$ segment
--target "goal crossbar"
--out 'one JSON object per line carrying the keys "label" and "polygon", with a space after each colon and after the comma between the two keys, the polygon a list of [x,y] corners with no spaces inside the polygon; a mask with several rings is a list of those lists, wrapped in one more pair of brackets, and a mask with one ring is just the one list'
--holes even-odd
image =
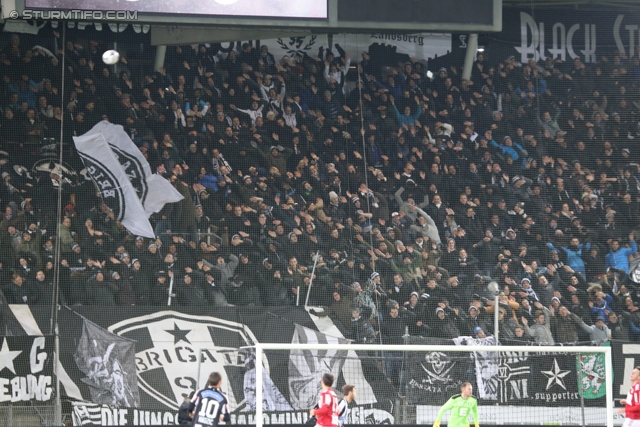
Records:
{"label": "goal crossbar", "polygon": [[[321,351],[336,350],[369,351],[374,349],[385,351],[401,351],[414,352],[414,351],[471,353],[476,352],[502,352],[506,351],[519,352],[552,353],[573,353],[577,354],[604,353],[606,372],[613,372],[612,353],[612,348],[606,346],[600,347],[578,346],[569,347],[561,346],[468,346],[430,345],[380,345],[358,344],[323,344],[315,343],[311,344],[289,343],[258,343],[252,348],[255,348],[256,364],[256,410],[256,427],[263,427],[263,407],[259,402],[263,402],[263,389],[262,385],[263,371],[263,359],[265,350],[300,350]],[[606,392],[606,427],[613,427],[614,412],[613,389],[613,381],[609,380],[605,382]]]}

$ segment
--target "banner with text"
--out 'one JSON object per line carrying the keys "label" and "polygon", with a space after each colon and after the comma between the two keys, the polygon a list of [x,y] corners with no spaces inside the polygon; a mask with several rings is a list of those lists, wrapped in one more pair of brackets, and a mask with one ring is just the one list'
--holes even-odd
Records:
{"label": "banner with text", "polygon": [[505,9],[503,13],[503,31],[497,35],[486,48],[485,52],[492,61],[505,59],[513,54],[519,62],[525,63],[532,58],[537,61],[549,58],[570,62],[577,58],[586,63],[592,63],[604,56],[609,57],[609,62],[613,63],[613,56],[616,51],[622,52],[629,58],[637,57],[640,53],[637,49],[640,33],[637,23],[640,18],[638,11],[621,8],[613,8],[594,10],[577,10],[572,7],[547,8],[530,10]]}
{"label": "banner with text", "polygon": [[[451,51],[451,35],[440,33],[398,34],[392,33],[376,33],[374,34],[337,34],[333,36],[333,43],[337,44],[349,54],[353,61],[360,61],[362,52],[367,52],[372,49],[388,48],[391,54],[388,59],[392,60],[393,54],[406,56],[406,60],[410,57],[415,57],[418,61],[426,60],[436,57],[445,55]],[[285,56],[306,55],[313,57],[317,56],[320,46],[327,48],[327,36],[323,35],[260,40],[261,46],[267,46],[277,61]],[[332,49],[335,56],[339,55],[338,50]]]}
{"label": "banner with text", "polygon": [[[89,404],[82,402],[72,402],[73,407],[72,418],[74,426],[90,425],[95,426],[120,426],[179,425],[178,415],[177,411],[163,410],[153,410],[138,408],[123,408],[106,405]],[[351,425],[384,424],[394,424],[394,418],[389,412],[374,408],[369,405],[358,405],[349,407],[344,424]],[[274,412],[270,411],[263,414],[264,423],[274,425],[304,425],[310,416],[308,410],[290,410]],[[231,414],[231,425],[255,425],[255,414],[236,413]]]}
{"label": "banner with text", "polygon": [[[168,413],[176,414],[185,396],[203,385],[211,372],[216,371],[222,373],[225,386],[224,391],[236,416],[247,420],[256,410],[256,379],[255,356],[251,348],[256,342],[293,343],[334,343],[347,345],[344,350],[333,352],[284,351],[269,353],[263,363],[263,410],[299,419],[298,411],[306,412],[316,401],[322,374],[330,372],[336,376],[336,390],[348,382],[358,381],[358,405],[368,405],[369,412],[359,414],[367,419],[388,420],[397,394],[374,361],[348,349],[348,340],[327,335],[319,331],[308,313],[303,308],[279,307],[266,308],[246,307],[216,308],[214,317],[208,307],[188,309],[159,311],[152,307],[130,307],[104,311],[97,310],[93,307],[74,307],[74,311],[62,310],[59,315],[62,346],[60,355],[62,392],[64,396],[83,404],[75,412],[76,418],[117,424],[124,418],[128,423],[145,422],[149,418],[164,423]],[[25,363],[19,364],[25,371],[15,371],[17,376],[27,376],[27,367],[44,363],[38,349],[30,351],[36,361],[29,364],[29,350],[19,351],[39,339],[30,336],[48,325],[50,312],[46,307],[0,306],[0,313],[11,333],[20,337],[8,337],[0,355],[0,366],[13,373],[14,367],[9,361],[26,356]],[[18,396],[28,395],[30,388],[14,393]],[[33,380],[24,380],[25,387],[31,387]],[[24,340],[21,345],[11,340]],[[16,387],[23,384],[15,379]]]}
{"label": "banner with text", "polygon": [[[336,374],[337,390],[347,383],[355,384],[358,391],[356,403],[377,410],[360,416],[378,419],[390,416],[397,392],[386,378],[383,363],[374,354],[349,350],[348,341],[319,331],[313,318],[303,308],[281,307],[233,307],[217,308],[214,315],[208,307],[157,311],[156,307],[126,307],[104,310],[81,306],[59,312],[61,348],[59,370],[62,395],[74,401],[127,409],[127,417],[134,419],[134,410],[176,413],[184,397],[201,386],[211,371],[223,372],[226,394],[236,415],[250,417],[255,410],[255,356],[249,348],[257,342],[288,343],[325,343],[344,344],[344,350],[331,352],[275,351],[265,353],[262,406],[265,412],[296,414],[307,409],[317,392],[318,380],[326,371]],[[499,353],[481,352],[475,357],[468,353],[438,352],[405,352],[403,383],[407,388],[407,398],[416,404],[427,402],[441,403],[456,392],[461,381],[472,381],[481,403],[492,402],[500,405],[579,406],[582,392],[586,406],[603,406],[606,383],[602,358],[589,354],[545,354],[505,349]],[[0,400],[5,401],[50,401],[52,392],[53,340],[40,334],[49,327],[50,311],[46,306],[0,306],[1,320],[12,335],[0,338]],[[615,400],[625,397],[630,387],[628,380],[631,369],[640,364],[640,344],[612,342]],[[454,341],[412,337],[410,343],[426,345],[482,345],[478,340],[466,336]]]}
{"label": "banner with text", "polygon": [[53,375],[54,355],[54,337],[10,336],[0,337],[2,344],[0,351],[0,403],[9,402],[13,403],[31,401],[47,402],[52,399],[54,383]]}
{"label": "banner with text", "polygon": [[[580,390],[584,393],[586,406],[604,406],[604,391],[606,387],[606,379],[604,375],[604,358],[592,353],[579,356],[573,353],[548,354],[519,351],[512,351],[505,347],[505,351],[468,353],[442,352],[407,353],[407,397],[411,403],[420,404],[426,401],[442,405],[450,396],[459,392],[459,385],[466,380],[474,383],[474,393],[481,403],[495,402],[500,405],[565,406],[579,406],[581,401]],[[409,343],[419,345],[452,345],[491,346],[495,345],[494,337],[483,338],[461,337],[451,340],[411,337]]]}

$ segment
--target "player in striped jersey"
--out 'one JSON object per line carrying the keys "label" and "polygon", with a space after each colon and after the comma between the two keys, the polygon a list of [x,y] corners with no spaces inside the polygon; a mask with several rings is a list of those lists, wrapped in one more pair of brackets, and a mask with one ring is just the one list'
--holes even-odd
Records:
{"label": "player in striped jersey", "polygon": [[189,410],[193,419],[192,427],[217,427],[220,421],[230,422],[230,418],[228,402],[221,390],[222,380],[221,374],[217,372],[212,372],[208,379],[207,385],[204,389],[198,390],[192,398]]}
{"label": "player in striped jersey", "polygon": [[620,401],[621,404],[625,405],[625,408],[620,409],[617,413],[624,413],[626,418],[623,424],[623,427],[640,427],[640,366],[636,366],[632,371],[630,377],[631,383],[631,387],[628,393],[627,398]]}
{"label": "player in striped jersey", "polygon": [[338,415],[338,423],[339,427],[343,427],[346,418],[348,406],[355,400],[356,394],[355,386],[351,384],[347,384],[342,387],[343,398],[339,400],[337,409]]}

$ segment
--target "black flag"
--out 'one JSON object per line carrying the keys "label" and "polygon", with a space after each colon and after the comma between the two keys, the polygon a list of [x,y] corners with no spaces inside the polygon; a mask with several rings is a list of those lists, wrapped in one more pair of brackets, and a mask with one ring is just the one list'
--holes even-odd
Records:
{"label": "black flag", "polygon": [[89,386],[92,402],[98,404],[105,404],[122,407],[137,407],[140,401],[137,381],[135,359],[135,342],[114,334],[85,319],[83,325],[83,331],[74,358],[77,366],[86,376],[81,381]]}

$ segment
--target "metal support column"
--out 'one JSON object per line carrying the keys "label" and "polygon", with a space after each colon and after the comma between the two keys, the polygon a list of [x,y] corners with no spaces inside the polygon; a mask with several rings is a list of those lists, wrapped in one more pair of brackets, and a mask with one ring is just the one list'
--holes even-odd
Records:
{"label": "metal support column", "polygon": [[464,64],[462,74],[462,80],[470,80],[473,64],[475,60],[478,43],[478,36],[475,32],[471,34],[469,34],[466,51]]}

